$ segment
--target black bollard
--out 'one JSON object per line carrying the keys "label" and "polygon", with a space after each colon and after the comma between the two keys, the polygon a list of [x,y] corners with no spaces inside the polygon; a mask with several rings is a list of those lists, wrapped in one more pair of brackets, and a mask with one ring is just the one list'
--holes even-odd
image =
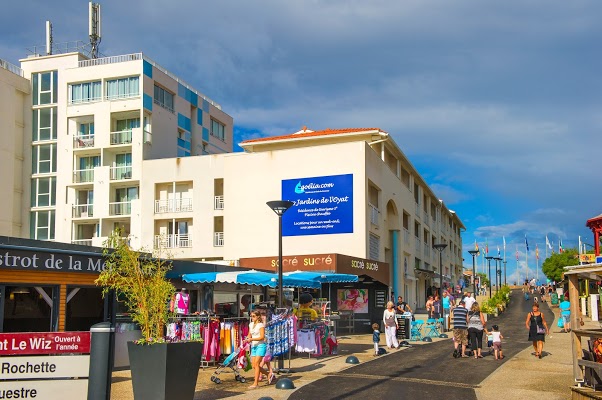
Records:
{"label": "black bollard", "polygon": [[93,325],[90,329],[91,335],[89,376],[88,387],[88,400],[110,400],[110,394],[112,374],[112,350],[111,345],[114,332],[114,327],[112,327],[110,322],[104,322]]}

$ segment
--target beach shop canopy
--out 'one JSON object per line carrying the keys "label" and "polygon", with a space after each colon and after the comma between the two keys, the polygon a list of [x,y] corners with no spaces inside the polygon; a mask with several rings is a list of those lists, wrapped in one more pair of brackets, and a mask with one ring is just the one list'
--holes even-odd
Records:
{"label": "beach shop canopy", "polygon": [[305,280],[309,280],[318,282],[323,283],[341,283],[358,282],[358,276],[356,275],[330,272],[308,271],[304,271],[296,270],[298,271],[284,273],[283,275],[286,277],[293,277]]}
{"label": "beach shop canopy", "polygon": [[[244,284],[262,286],[266,286],[274,288],[278,286],[278,275],[273,273],[250,270],[245,271],[227,272],[213,272],[186,274],[182,275],[182,281],[189,283],[229,283]],[[283,275],[283,287],[316,288],[321,288],[321,282],[317,280],[306,279],[299,277],[289,276]]]}

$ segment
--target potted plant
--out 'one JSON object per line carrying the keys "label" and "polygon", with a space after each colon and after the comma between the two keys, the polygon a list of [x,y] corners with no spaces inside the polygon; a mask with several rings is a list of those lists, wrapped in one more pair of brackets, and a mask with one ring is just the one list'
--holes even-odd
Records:
{"label": "potted plant", "polygon": [[104,295],[114,290],[118,297],[127,307],[134,322],[138,323],[141,329],[142,337],[138,342],[128,342],[128,351],[135,399],[176,399],[193,399],[202,353],[202,343],[198,341],[192,342],[167,342],[164,337],[164,329],[170,315],[168,307],[169,301],[175,292],[175,288],[165,277],[171,267],[169,262],[130,248],[126,239],[119,236],[119,232],[114,232],[105,243],[103,254],[105,258],[105,268],[96,280],[97,285],[102,286]]}

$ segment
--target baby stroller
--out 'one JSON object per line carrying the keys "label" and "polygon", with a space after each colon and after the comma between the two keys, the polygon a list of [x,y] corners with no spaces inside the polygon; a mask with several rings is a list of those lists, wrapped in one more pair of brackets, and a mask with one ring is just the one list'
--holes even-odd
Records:
{"label": "baby stroller", "polygon": [[211,381],[217,384],[223,383],[219,377],[220,374],[227,368],[231,369],[235,376],[235,380],[241,383],[245,383],[246,379],[242,376],[240,374],[238,366],[238,359],[241,352],[248,350],[249,346],[248,343],[244,343],[244,344],[231,354],[219,365],[217,369],[211,377]]}

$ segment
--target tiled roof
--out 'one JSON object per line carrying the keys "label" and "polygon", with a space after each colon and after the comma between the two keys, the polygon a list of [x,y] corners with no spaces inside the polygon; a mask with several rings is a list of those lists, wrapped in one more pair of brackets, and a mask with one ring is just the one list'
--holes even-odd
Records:
{"label": "tiled roof", "polygon": [[250,139],[242,142],[241,144],[264,142],[279,140],[295,139],[312,137],[332,135],[361,132],[380,131],[380,128],[344,128],[340,129],[327,129],[319,131],[313,131],[305,129],[296,133],[284,135],[260,138],[254,139]]}

